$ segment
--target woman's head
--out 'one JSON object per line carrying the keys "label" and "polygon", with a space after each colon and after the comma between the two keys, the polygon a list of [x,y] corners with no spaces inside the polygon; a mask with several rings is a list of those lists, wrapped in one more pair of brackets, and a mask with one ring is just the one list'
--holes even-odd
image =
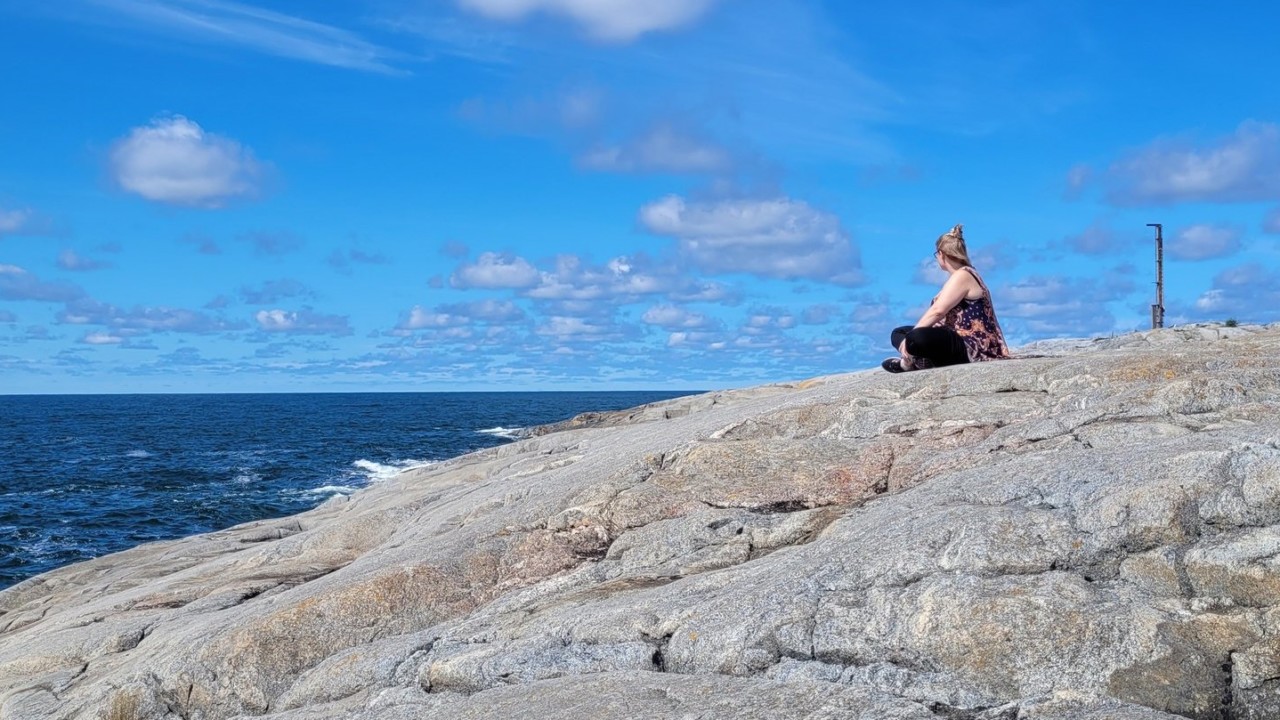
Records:
{"label": "woman's head", "polygon": [[936,251],[935,256],[941,263],[945,261],[955,268],[971,266],[971,262],[968,255],[962,231],[963,226],[957,223],[953,228],[939,237],[936,242]]}

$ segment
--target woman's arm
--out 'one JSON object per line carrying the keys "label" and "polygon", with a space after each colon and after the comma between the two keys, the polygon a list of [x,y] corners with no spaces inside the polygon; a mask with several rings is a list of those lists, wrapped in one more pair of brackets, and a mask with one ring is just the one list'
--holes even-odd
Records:
{"label": "woman's arm", "polygon": [[[957,271],[952,273],[930,305],[914,327],[932,327],[944,319],[949,311],[968,295],[976,283],[970,273]],[[906,348],[905,338],[898,348],[904,359],[910,361],[911,357]]]}
{"label": "woman's arm", "polygon": [[952,273],[929,307],[914,327],[932,327],[945,318],[948,312],[963,300],[971,290],[972,282],[970,273],[957,271]]}

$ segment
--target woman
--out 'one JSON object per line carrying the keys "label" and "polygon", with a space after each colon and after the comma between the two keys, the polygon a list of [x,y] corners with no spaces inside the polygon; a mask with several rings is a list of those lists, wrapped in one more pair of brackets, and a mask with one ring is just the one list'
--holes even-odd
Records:
{"label": "woman", "polygon": [[884,361],[881,366],[892,373],[964,363],[1009,358],[1009,351],[998,323],[988,289],[970,262],[962,232],[962,225],[958,224],[937,239],[935,256],[940,268],[948,273],[949,277],[914,327],[904,326],[892,331],[891,342],[901,355]]}

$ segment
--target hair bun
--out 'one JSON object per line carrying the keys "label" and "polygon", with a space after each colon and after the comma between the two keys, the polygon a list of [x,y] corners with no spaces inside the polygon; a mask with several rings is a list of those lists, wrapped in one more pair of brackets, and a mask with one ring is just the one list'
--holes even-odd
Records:
{"label": "hair bun", "polygon": [[956,224],[947,234],[955,237],[959,239],[963,240],[963,224]]}

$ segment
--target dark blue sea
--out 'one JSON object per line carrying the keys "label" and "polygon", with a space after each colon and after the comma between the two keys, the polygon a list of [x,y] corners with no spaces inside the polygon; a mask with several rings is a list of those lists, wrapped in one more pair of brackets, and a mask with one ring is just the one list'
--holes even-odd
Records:
{"label": "dark blue sea", "polygon": [[519,428],[566,419],[581,412],[621,409],[688,394],[683,392],[550,392],[542,393],[442,393],[0,396],[0,590],[44,571],[152,541],[170,539],[307,510],[337,494],[348,494],[403,470],[509,442]]}

